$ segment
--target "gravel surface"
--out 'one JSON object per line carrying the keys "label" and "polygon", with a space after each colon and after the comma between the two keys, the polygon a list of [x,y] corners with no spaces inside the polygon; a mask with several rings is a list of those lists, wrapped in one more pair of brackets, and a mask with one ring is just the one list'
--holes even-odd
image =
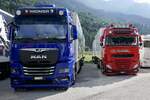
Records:
{"label": "gravel surface", "polygon": [[1,81],[0,82],[1,89],[0,90],[0,100],[150,100],[150,69],[141,69],[137,76],[128,76],[124,75],[116,76],[108,76],[110,77],[101,74],[100,70],[98,70],[94,64],[85,64],[82,71],[77,78],[77,81],[75,85],[67,90],[68,91],[45,90],[38,89],[34,90],[18,92],[13,91],[9,84],[10,84],[9,79],[8,79]]}

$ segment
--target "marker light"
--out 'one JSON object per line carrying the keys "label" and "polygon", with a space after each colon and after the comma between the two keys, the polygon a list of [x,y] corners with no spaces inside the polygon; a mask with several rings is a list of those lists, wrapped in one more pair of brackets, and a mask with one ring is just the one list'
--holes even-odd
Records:
{"label": "marker light", "polygon": [[16,13],[16,15],[21,15],[21,11],[19,10],[17,10]]}
{"label": "marker light", "polygon": [[60,10],[59,13],[59,15],[62,15],[60,16],[64,15],[64,11],[62,10]]}
{"label": "marker light", "polygon": [[49,11],[52,13],[55,11],[52,9]]}
{"label": "marker light", "polygon": [[61,68],[60,70],[59,68],[59,73],[69,73],[69,68]]}
{"label": "marker light", "polygon": [[112,31],[109,31],[109,34],[112,34]]}
{"label": "marker light", "polygon": [[109,69],[111,69],[113,68],[109,65],[107,65],[105,66]]}
{"label": "marker light", "polygon": [[135,64],[133,68],[135,68],[133,69],[138,68],[138,64],[136,64],[136,66]]}

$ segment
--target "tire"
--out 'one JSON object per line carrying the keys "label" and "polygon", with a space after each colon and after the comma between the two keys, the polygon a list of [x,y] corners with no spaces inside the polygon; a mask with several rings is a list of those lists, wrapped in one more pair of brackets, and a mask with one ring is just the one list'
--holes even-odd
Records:
{"label": "tire", "polygon": [[22,88],[14,88],[14,91],[17,92],[25,92],[29,90],[30,89]]}
{"label": "tire", "polygon": [[80,61],[75,63],[76,74],[79,74],[81,72],[82,68],[82,66],[80,66]]}
{"label": "tire", "polygon": [[97,63],[97,67],[98,69],[102,69],[102,61],[100,60],[96,62],[98,62],[100,63]]}
{"label": "tire", "polygon": [[82,66],[79,66],[79,69],[77,73],[78,74],[81,72],[82,68]]}
{"label": "tire", "polygon": [[62,87],[60,88],[54,88],[55,91],[67,91],[69,87]]}
{"label": "tire", "polygon": [[73,74],[72,84],[73,86],[76,82],[76,69],[74,67],[73,71],[74,69]]}
{"label": "tire", "polygon": [[104,75],[106,73],[106,69],[103,64],[101,60],[101,71]]}
{"label": "tire", "polygon": [[1,69],[2,67],[1,71],[2,69],[0,76],[0,80],[2,80],[8,77],[10,73],[10,70],[9,63],[4,63],[2,64],[1,65]]}
{"label": "tire", "polygon": [[101,69],[100,64],[97,64],[97,68],[100,69]]}

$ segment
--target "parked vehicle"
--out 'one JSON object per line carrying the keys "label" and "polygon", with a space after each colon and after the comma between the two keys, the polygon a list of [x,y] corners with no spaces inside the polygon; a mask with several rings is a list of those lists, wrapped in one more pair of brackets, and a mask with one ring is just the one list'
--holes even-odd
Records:
{"label": "parked vehicle", "polygon": [[103,33],[100,37],[100,43],[102,50],[98,52],[101,52],[100,58],[98,64],[101,68],[102,72],[103,73],[107,75],[124,74],[136,74],[139,70],[140,65],[141,67],[141,56],[140,52],[142,51],[142,41],[141,37],[138,32],[137,28],[136,28],[131,25],[126,26],[122,26],[110,25],[104,29]]}
{"label": "parked vehicle", "polygon": [[143,53],[143,62],[141,67],[144,68],[149,68],[150,66],[149,59],[150,61],[150,55],[148,51],[150,50],[150,35],[142,35],[142,39],[144,44],[144,46],[143,50],[144,48]]}
{"label": "parked vehicle", "polygon": [[103,34],[103,32],[105,28],[100,28],[96,35],[95,36],[95,37],[93,41],[93,46],[92,44],[93,48],[92,47],[93,54],[92,59],[95,64],[97,64],[97,66],[100,70],[100,66],[99,63],[101,59],[102,61],[102,54],[101,56],[102,51],[102,47],[100,45],[100,38]]}
{"label": "parked vehicle", "polygon": [[10,70],[9,65],[9,41],[7,35],[8,37],[7,24],[3,16],[1,14],[0,16],[0,79],[4,79],[5,78],[9,75],[9,70],[10,72],[9,68]]}
{"label": "parked vehicle", "polygon": [[48,6],[39,6],[27,8],[21,8],[17,10],[11,29],[11,58],[10,56],[11,62],[11,86],[15,89],[26,88],[61,88],[66,89],[75,83],[77,73],[79,73],[83,64],[84,60],[83,54],[85,46],[85,42],[84,37],[80,23],[77,13],[72,12],[65,8],[59,8],[52,6]]}

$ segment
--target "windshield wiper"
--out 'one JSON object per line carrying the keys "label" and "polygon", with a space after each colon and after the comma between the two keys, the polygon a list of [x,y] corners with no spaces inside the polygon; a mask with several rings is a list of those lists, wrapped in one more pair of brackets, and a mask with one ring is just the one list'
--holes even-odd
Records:
{"label": "windshield wiper", "polygon": [[19,37],[17,38],[16,36],[15,41],[25,41],[25,42],[29,41],[33,41],[35,39],[31,38],[27,38]]}

